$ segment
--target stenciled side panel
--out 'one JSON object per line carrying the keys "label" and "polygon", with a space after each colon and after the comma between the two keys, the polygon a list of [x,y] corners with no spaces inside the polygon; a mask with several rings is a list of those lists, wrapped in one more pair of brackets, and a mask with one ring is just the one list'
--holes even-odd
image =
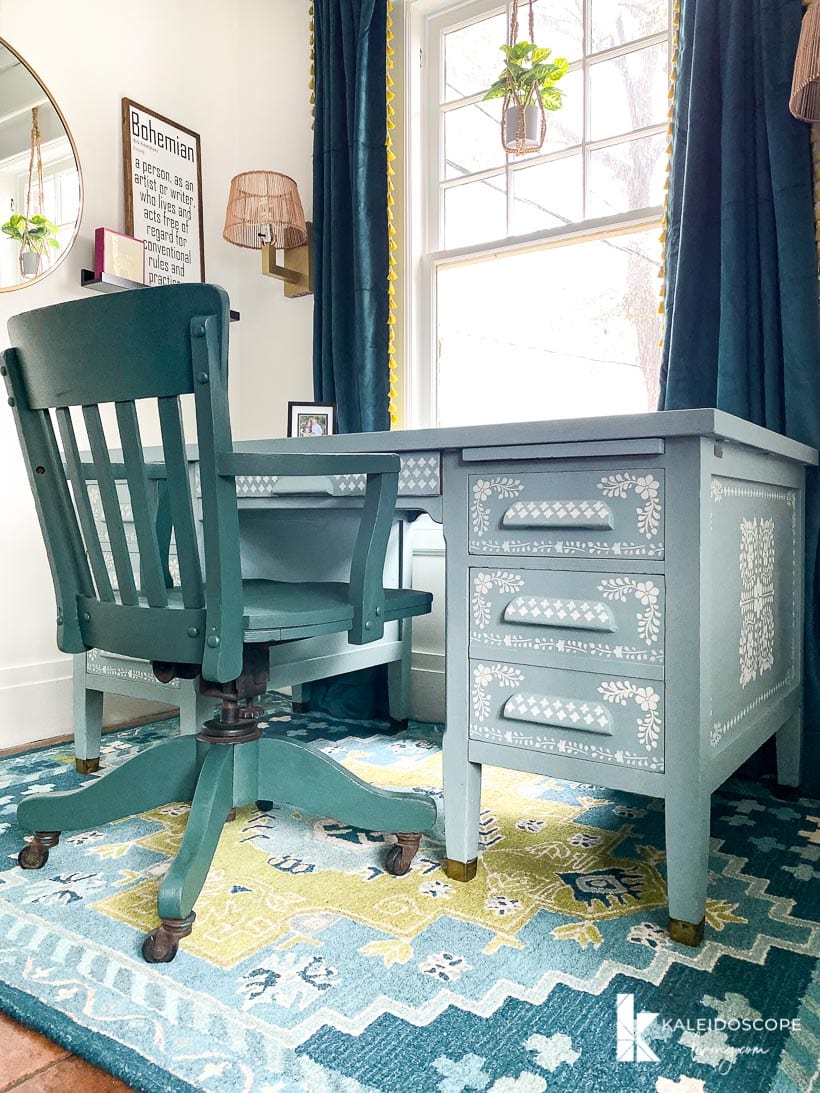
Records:
{"label": "stenciled side panel", "polygon": [[798,489],[742,479],[714,476],[711,481],[711,533],[716,567],[711,611],[711,699],[710,742],[713,749],[720,749],[742,731],[744,723],[780,694],[784,694],[799,681],[798,632],[800,607]]}

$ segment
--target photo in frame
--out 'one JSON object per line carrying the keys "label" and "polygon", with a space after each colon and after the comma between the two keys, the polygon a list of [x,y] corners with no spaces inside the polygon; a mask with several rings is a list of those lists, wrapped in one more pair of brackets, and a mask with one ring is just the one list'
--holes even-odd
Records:
{"label": "photo in frame", "polygon": [[127,98],[122,98],[123,156],[125,195],[125,229],[128,234],[145,240],[145,283],[150,286],[205,280],[200,139],[197,133]]}
{"label": "photo in frame", "polygon": [[332,403],[304,402],[289,401],[288,406],[288,437],[302,437],[332,435],[336,432],[336,404]]}

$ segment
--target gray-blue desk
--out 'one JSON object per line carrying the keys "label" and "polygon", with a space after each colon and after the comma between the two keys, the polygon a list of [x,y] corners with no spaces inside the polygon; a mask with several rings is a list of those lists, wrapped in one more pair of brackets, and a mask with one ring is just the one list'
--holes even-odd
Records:
{"label": "gray-blue desk", "polygon": [[[444,772],[447,871],[452,878],[470,880],[477,868],[482,765],[489,764],[646,794],[665,800],[670,932],[680,943],[697,944],[702,939],[706,898],[710,795],[763,741],[776,732],[779,782],[798,785],[801,735],[804,466],[818,461],[814,450],[721,412],[708,409],[605,418],[240,443],[239,451],[396,451],[403,458],[399,508],[409,516],[425,511],[442,523],[446,544],[446,718]],[[280,478],[237,481],[246,524],[247,560],[267,573],[273,549],[263,516],[273,505],[302,513],[287,536],[310,546],[322,510],[348,507],[362,488],[354,479],[335,478],[304,487]],[[404,716],[408,645],[396,634],[368,655],[393,662],[396,714]],[[394,563],[405,580],[410,567],[398,540]],[[327,654],[333,666],[341,654],[336,648]]]}

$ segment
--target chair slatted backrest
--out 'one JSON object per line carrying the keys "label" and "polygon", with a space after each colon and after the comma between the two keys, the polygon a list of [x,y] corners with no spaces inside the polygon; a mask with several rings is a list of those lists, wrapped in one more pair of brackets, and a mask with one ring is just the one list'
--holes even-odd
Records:
{"label": "chair slatted backrest", "polygon": [[[240,674],[242,649],[242,603],[235,487],[232,479],[216,476],[216,454],[232,450],[226,388],[228,320],[228,296],[214,285],[194,284],[135,290],[66,303],[21,314],[8,322],[13,347],[3,353],[3,369],[52,572],[58,604],[58,646],[68,653],[96,647],[146,659],[202,664],[205,677],[224,682]],[[204,574],[202,568],[180,396],[194,394],[202,488]],[[145,463],[137,403],[145,399],[157,401],[163,463]],[[172,588],[167,552],[173,532],[180,574],[179,589]],[[131,545],[122,510],[122,485],[127,489],[133,528]],[[115,422],[120,448],[108,446],[103,420]],[[81,417],[91,457],[82,457],[77,414]],[[93,482],[100,498],[97,513],[88,487]]]}

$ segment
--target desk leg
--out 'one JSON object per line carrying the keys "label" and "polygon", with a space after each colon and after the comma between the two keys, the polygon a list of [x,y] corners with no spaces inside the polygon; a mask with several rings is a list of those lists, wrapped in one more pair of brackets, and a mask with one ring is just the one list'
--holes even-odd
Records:
{"label": "desk leg", "polygon": [[404,730],[408,727],[411,669],[412,635],[412,620],[406,619],[399,623],[402,650],[400,659],[387,663],[388,705],[391,728],[395,731]]}
{"label": "desk leg", "polygon": [[76,770],[82,774],[93,773],[99,770],[100,745],[103,714],[103,692],[88,688],[86,684],[86,653],[73,656],[73,714]]}
{"label": "desk leg", "polygon": [[669,919],[668,926],[670,937],[681,944],[697,947],[703,940],[705,918],[710,828],[710,795],[684,785],[667,796],[665,808],[665,823]]}
{"label": "desk leg", "polygon": [[452,879],[464,882],[474,879],[477,870],[482,769],[480,765],[466,761],[464,744],[455,739],[455,733],[448,729],[444,732],[443,749],[443,772],[446,843],[445,872]]}
{"label": "desk leg", "polygon": [[797,710],[776,733],[777,777],[777,786],[773,792],[779,799],[796,800],[799,795],[802,736],[802,720],[801,711]]}

